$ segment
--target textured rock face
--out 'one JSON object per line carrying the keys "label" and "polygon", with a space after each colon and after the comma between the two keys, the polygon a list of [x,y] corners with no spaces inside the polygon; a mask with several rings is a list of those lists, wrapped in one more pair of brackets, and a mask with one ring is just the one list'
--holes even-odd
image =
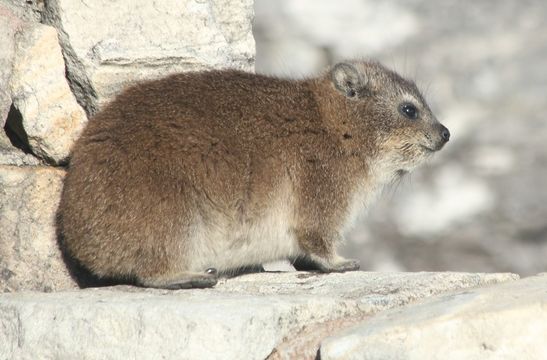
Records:
{"label": "textured rock face", "polygon": [[[39,358],[71,359],[75,358],[98,359],[138,358],[143,359],[265,359],[285,337],[294,337],[307,326],[337,319],[350,319],[365,315],[371,315],[383,309],[400,306],[419,299],[449,291],[513,280],[515,276],[508,274],[417,273],[413,274],[387,274],[358,272],[326,275],[293,272],[252,274],[222,281],[214,289],[173,291],[121,287],[52,293],[0,294],[0,333],[0,358],[32,359]],[[306,358],[297,354],[298,359]],[[317,352],[316,344],[312,351]]]}
{"label": "textured rock face", "polygon": [[[0,47],[2,50],[0,53],[0,124],[3,130],[12,102],[10,88],[9,84],[12,76],[12,70],[15,54],[15,35],[23,26],[24,22],[16,12],[16,10],[6,4],[0,4],[0,35]],[[27,156],[21,151],[13,146],[10,140],[4,131],[0,131],[0,164],[19,164],[36,162],[32,156]]]}
{"label": "textured rock face", "polygon": [[386,311],[371,318],[361,324],[323,342],[320,351],[322,360],[341,359],[509,359],[543,359],[547,356],[547,276],[543,275],[492,287],[464,291],[438,297],[402,308]]}
{"label": "textured rock face", "polygon": [[76,288],[69,275],[58,250],[54,227],[54,218],[60,192],[64,171],[45,167],[35,167],[19,168],[15,166],[0,166],[0,292],[8,292],[29,289],[43,291]]}
{"label": "textured rock face", "polygon": [[256,0],[257,71],[298,77],[318,70],[325,64],[349,55],[373,57],[418,81],[437,116],[452,132],[451,140],[429,165],[416,171],[392,191],[387,191],[365,220],[351,233],[346,252],[354,257],[359,253],[363,269],[411,271],[427,270],[506,271],[529,274],[545,271],[547,254],[547,191],[543,190],[547,172],[547,124],[545,120],[547,84],[546,60],[547,23],[542,20],[547,14],[547,4],[540,0],[529,1],[525,4],[508,0],[483,1],[465,7],[458,3],[426,0],[411,1],[397,0],[383,1],[361,0],[338,2],[326,0],[278,1]]}
{"label": "textured rock face", "polygon": [[232,0],[214,1],[174,0],[155,2],[145,0],[131,1],[115,1],[51,0],[45,3],[44,21],[58,28],[67,64],[68,74],[73,91],[89,113],[93,112],[130,82],[163,76],[169,73],[202,69],[233,67],[252,71],[254,63],[254,42],[251,29],[252,13],[252,0]]}
{"label": "textured rock face", "polygon": [[0,87],[0,124],[3,127],[6,118],[8,114],[11,103],[11,98],[8,85],[11,78],[13,60],[15,53],[15,34],[21,27],[23,23],[21,19],[9,8],[0,4],[0,33],[3,34],[0,38],[0,46],[2,49],[2,53],[0,56],[0,84],[4,85]]}
{"label": "textured rock face", "polygon": [[2,0],[1,3],[3,8],[9,8],[11,12],[15,13],[19,19],[26,21],[33,22],[39,22],[41,17],[41,13],[43,9],[44,0],[29,0],[25,1],[15,0]]}
{"label": "textured rock face", "polygon": [[23,31],[15,36],[16,47],[10,87],[13,106],[21,116],[23,130],[31,151],[37,156],[55,163],[63,162],[68,157],[71,145],[79,135],[87,120],[85,112],[78,104],[72,93],[64,76],[65,68],[55,28],[46,25],[27,23]]}
{"label": "textured rock face", "polygon": [[55,28],[33,22],[32,10],[9,2],[0,4],[0,42],[2,46],[0,57],[0,109],[2,130],[0,136],[0,207],[0,291],[15,291],[25,289],[46,291],[75,287],[58,252],[54,226],[54,219],[64,171],[58,169],[39,166],[45,160],[54,164],[64,161],[69,153],[70,147],[86,121],[86,115],[73,96],[64,75],[65,69]]}
{"label": "textured rock face", "polygon": [[[0,112],[3,128],[0,137],[0,163],[19,165],[38,165],[37,157],[52,163],[62,163],[69,155],[70,147],[82,129],[87,119],[83,110],[76,101],[65,78],[65,68],[55,28],[25,20],[5,5],[0,4],[0,28],[7,37],[2,37],[6,50],[0,57],[3,66],[0,72]],[[28,154],[32,153],[35,157]]]}
{"label": "textured rock face", "polygon": [[[3,50],[0,56],[0,109],[1,123],[8,131],[0,133],[0,164],[35,165],[39,163],[31,155],[56,165],[66,160],[71,146],[85,123],[87,117],[80,104],[91,114],[131,82],[163,76],[173,72],[230,67],[252,70],[254,65],[254,40],[252,36],[251,23],[253,13],[251,0],[198,1],[136,2],[119,2],[103,1],[95,2],[54,0],[45,2],[27,3],[6,0],[0,4],[0,29],[3,35],[0,40]],[[56,28],[36,23],[38,18]],[[67,72],[70,89],[64,76]]]}

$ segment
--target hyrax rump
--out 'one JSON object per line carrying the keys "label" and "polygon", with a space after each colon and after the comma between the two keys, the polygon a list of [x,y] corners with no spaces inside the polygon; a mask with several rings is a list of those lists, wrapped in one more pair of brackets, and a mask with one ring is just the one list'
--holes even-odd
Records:
{"label": "hyrax rump", "polygon": [[292,259],[298,267],[314,268],[324,272],[358,270],[358,261],[341,258],[335,249],[356,217],[382,186],[416,167],[446,143],[451,135],[435,118],[414,83],[374,62],[346,62],[337,64],[318,77],[299,81],[287,80],[230,70],[179,74],[133,86],[122,93],[91,120],[73,149],[58,214],[58,229],[66,252],[96,276],[136,281],[141,286],[165,288],[209,287],[216,283],[218,274],[278,259]]}

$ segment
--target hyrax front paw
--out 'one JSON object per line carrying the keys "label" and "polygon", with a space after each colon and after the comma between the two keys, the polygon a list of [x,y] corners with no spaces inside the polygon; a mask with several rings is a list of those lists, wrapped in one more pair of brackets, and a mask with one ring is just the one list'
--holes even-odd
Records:
{"label": "hyrax front paw", "polygon": [[315,255],[309,255],[296,259],[293,264],[296,270],[303,271],[310,271],[317,270],[326,273],[335,272],[339,272],[354,271],[359,270],[360,264],[358,260],[352,259],[346,259],[337,255],[334,259],[330,261],[326,259],[319,257]]}
{"label": "hyrax front paw", "polygon": [[360,264],[359,260],[353,259],[338,258],[340,260],[333,264],[332,265],[329,272],[338,272],[355,271],[360,269]]}
{"label": "hyrax front paw", "polygon": [[297,237],[300,247],[305,255],[297,259],[294,263],[294,267],[298,270],[318,270],[325,273],[334,272],[354,271],[359,269],[360,265],[358,260],[350,259],[346,259],[338,255],[335,250],[336,245],[343,242],[343,238],[340,233],[323,229],[319,229],[305,230],[305,228],[296,232]]}

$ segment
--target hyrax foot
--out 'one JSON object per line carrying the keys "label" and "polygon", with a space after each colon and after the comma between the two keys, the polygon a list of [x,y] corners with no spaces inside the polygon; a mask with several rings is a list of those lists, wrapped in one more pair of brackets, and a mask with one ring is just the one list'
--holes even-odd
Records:
{"label": "hyrax foot", "polygon": [[359,260],[353,259],[346,259],[342,258],[342,261],[336,263],[330,268],[332,272],[341,272],[352,271],[356,271],[360,269],[360,264]]}
{"label": "hyrax foot", "polygon": [[206,288],[213,287],[218,281],[217,273],[216,269],[210,268],[204,273],[182,273],[172,277],[167,278],[167,277],[154,278],[144,279],[139,282],[142,286],[146,287],[168,289],[172,290],[196,288]]}
{"label": "hyrax foot", "polygon": [[317,270],[326,273],[335,272],[339,272],[354,271],[359,270],[360,266],[360,261],[353,259],[346,259],[342,257],[338,256],[333,260],[331,261],[315,256],[311,255],[312,256],[307,256],[296,259],[293,265],[296,270],[303,271],[310,271]]}

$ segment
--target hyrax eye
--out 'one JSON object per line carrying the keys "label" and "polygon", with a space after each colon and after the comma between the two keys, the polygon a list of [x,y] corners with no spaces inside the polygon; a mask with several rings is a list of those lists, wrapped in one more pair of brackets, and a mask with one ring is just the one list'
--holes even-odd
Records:
{"label": "hyrax eye", "polygon": [[405,103],[400,106],[399,110],[401,114],[408,118],[413,120],[418,118],[418,111],[416,107],[412,104],[408,103]]}

